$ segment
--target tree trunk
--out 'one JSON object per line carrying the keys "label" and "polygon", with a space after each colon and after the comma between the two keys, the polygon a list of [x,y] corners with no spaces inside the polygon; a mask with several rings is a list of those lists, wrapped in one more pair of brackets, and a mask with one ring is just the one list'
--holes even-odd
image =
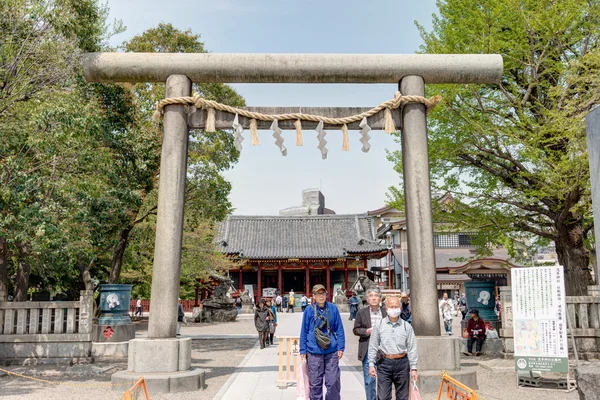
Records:
{"label": "tree trunk", "polygon": [[0,238],[0,301],[8,301],[8,249],[6,241],[2,238]]}
{"label": "tree trunk", "polygon": [[28,253],[26,245],[23,244],[19,245],[18,261],[18,265],[16,277],[15,282],[15,290],[14,301],[17,302],[27,301],[27,294],[29,282],[30,270],[30,265],[28,259]]}
{"label": "tree trunk", "polygon": [[89,265],[85,263],[82,257],[79,257],[77,263],[78,268],[80,272],[81,279],[84,285],[85,290],[92,290],[94,289],[93,284],[89,270]]}
{"label": "tree trunk", "polygon": [[114,249],[113,254],[113,258],[112,262],[111,271],[108,282],[110,284],[115,284],[119,282],[122,266],[124,253],[126,249],[128,242],[128,238],[133,226],[129,226],[121,231],[119,235],[119,239]]}
{"label": "tree trunk", "polygon": [[590,258],[589,251],[585,248],[583,230],[581,224],[556,224],[557,234],[555,241],[556,250],[559,264],[564,267],[565,275],[565,287],[567,296],[583,296],[587,295],[587,286],[592,284],[590,269]]}

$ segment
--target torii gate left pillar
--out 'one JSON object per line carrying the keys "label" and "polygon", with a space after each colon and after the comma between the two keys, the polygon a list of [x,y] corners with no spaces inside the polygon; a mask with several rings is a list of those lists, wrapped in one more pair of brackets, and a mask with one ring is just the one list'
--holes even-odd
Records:
{"label": "torii gate left pillar", "polygon": [[[190,96],[191,80],[195,82],[345,83],[400,83],[404,95],[424,95],[425,83],[498,83],[504,66],[500,55],[401,55],[201,54],[90,53],[83,57],[84,74],[89,81],[128,82],[167,82],[167,97]],[[149,338],[130,340],[128,370],[112,375],[113,383],[134,382],[141,372],[154,392],[168,392],[196,390],[203,386],[203,371],[191,368],[191,340],[175,338],[176,315],[180,273],[187,152],[188,129],[202,127],[202,114],[199,110],[188,117],[184,105],[168,105],[165,110],[155,255],[152,285]],[[408,242],[413,322],[419,345],[419,386],[422,392],[436,391],[439,384],[439,369],[445,369],[471,388],[476,388],[476,372],[460,370],[459,338],[441,337],[438,319],[435,265],[431,211],[425,108],[422,104],[407,104],[402,111],[402,146],[407,220],[409,236]],[[220,121],[217,114],[217,128],[231,128],[231,121]]]}

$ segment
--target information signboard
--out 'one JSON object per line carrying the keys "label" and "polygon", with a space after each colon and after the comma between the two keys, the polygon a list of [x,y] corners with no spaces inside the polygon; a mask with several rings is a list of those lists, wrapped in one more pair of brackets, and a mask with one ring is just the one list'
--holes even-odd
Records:
{"label": "information signboard", "polygon": [[516,371],[568,372],[568,356],[566,314],[566,308],[564,288],[564,274],[562,266],[547,267],[511,268],[513,302],[512,303],[514,334],[514,353]]}

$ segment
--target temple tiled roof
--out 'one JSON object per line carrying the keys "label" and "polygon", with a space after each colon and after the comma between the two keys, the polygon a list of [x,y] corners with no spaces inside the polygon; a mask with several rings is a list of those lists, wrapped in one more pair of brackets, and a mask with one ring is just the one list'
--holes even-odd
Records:
{"label": "temple tiled roof", "polygon": [[379,244],[374,237],[373,219],[365,214],[353,215],[284,216],[231,216],[219,225],[217,240],[218,248],[225,254],[237,254],[246,259],[287,259],[291,258],[308,259],[326,259],[351,257],[356,254],[375,253],[386,251],[385,247]]}

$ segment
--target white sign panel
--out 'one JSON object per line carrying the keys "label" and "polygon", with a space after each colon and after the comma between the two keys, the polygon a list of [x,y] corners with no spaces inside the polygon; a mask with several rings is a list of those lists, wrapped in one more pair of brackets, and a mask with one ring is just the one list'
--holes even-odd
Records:
{"label": "white sign panel", "polygon": [[568,357],[565,296],[564,287],[564,275],[562,266],[547,267],[511,268],[513,302],[512,303],[514,335],[514,354],[516,369],[522,371],[568,372]]}

